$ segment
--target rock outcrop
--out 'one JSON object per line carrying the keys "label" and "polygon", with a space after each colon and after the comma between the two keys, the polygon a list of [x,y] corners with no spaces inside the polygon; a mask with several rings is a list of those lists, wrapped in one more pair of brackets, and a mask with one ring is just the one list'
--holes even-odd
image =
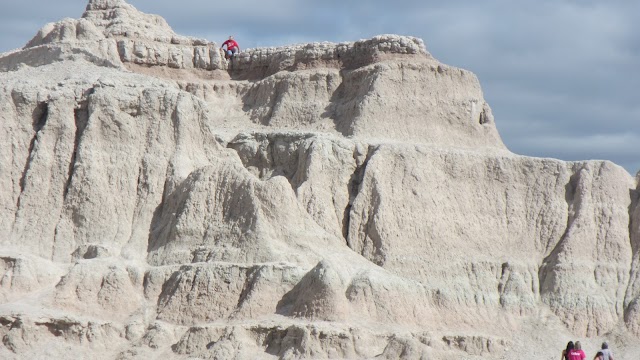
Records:
{"label": "rock outcrop", "polygon": [[439,63],[418,38],[384,35],[351,43],[322,43],[248,50],[227,62],[214,42],[177,35],[160,16],[144,14],[122,0],[90,0],[83,17],[46,25],[23,49],[0,55],[0,330],[2,358],[54,357],[135,358],[411,358],[506,358],[527,352],[537,359],[554,357],[568,340],[580,339],[590,352],[606,337],[624,359],[638,356],[640,334],[640,215],[638,179],[608,161],[567,162],[519,156],[506,150],[475,74]]}

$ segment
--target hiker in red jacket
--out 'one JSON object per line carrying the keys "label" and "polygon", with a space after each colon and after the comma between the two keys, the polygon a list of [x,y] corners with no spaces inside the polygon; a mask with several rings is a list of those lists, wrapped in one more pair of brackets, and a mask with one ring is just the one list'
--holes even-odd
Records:
{"label": "hiker in red jacket", "polygon": [[229,36],[229,39],[224,42],[220,48],[221,49],[222,49],[226,46],[227,48],[225,52],[225,59],[228,59],[232,57],[240,51],[239,45],[238,44],[233,38],[233,36]]}
{"label": "hiker in red jacket", "polygon": [[586,359],[586,355],[583,350],[582,350],[580,341],[576,341],[578,342],[575,342],[574,349],[570,350],[568,354],[568,356],[569,360],[584,360]]}

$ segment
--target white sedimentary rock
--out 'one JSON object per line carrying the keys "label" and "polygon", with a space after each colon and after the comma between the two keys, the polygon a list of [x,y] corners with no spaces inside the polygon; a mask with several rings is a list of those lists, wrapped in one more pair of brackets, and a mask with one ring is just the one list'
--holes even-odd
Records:
{"label": "white sedimentary rock", "polygon": [[640,351],[640,217],[638,180],[608,161],[567,162],[518,156],[505,149],[476,77],[468,71],[441,64],[428,53],[421,39],[387,34],[351,43],[318,43],[246,50],[230,61],[223,59],[215,42],[177,35],[160,16],[144,14],[122,0],[91,0],[82,17],[45,25],[23,49],[0,55],[0,329],[1,358],[152,358],[273,359],[314,358],[503,359],[529,354],[533,358],[554,358],[569,340],[581,339],[589,355],[607,337],[619,357],[636,358]]}

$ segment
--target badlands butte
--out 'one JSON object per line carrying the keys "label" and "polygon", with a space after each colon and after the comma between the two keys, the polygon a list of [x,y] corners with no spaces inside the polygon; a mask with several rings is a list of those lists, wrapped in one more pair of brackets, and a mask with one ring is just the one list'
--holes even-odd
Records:
{"label": "badlands butte", "polygon": [[591,359],[602,341],[608,340],[617,359],[640,359],[640,218],[638,179],[608,160],[571,162],[514,155],[503,145],[475,74],[437,62],[417,38],[385,35],[350,43],[319,43],[247,50],[228,63],[212,41],[177,35],[160,16],[144,14],[122,0],[90,0],[82,17],[45,25],[25,47],[0,56],[0,356],[6,359],[65,358],[108,359],[398,359],[557,359],[568,340],[580,340]]}

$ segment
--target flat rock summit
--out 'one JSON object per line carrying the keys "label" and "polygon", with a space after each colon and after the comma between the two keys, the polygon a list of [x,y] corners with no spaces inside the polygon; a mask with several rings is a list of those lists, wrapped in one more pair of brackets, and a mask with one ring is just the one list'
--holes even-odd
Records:
{"label": "flat rock summit", "polygon": [[640,359],[640,182],[621,167],[607,161],[570,162],[512,154],[503,143],[474,73],[442,64],[430,54],[421,39],[387,34],[349,43],[317,43],[246,50],[228,62],[220,52],[218,43],[176,34],[162,17],[142,13],[122,0],[90,0],[82,17],[45,25],[24,47],[0,56],[0,359],[25,359],[557,359],[568,341],[580,340],[590,360],[603,341],[608,341],[616,359]]}

